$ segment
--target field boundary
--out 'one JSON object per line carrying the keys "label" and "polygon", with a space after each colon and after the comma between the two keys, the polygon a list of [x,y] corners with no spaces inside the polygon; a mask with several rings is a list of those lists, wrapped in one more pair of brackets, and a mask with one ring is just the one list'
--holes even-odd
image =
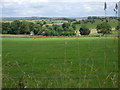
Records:
{"label": "field boundary", "polygon": [[97,35],[88,35],[74,36],[40,36],[34,35],[36,36],[26,35],[2,35],[1,33],[0,37],[21,37],[19,38],[24,37],[30,37],[28,38],[33,37],[33,38],[40,37],[119,37],[120,35],[118,34],[111,34],[99,35],[101,34]]}

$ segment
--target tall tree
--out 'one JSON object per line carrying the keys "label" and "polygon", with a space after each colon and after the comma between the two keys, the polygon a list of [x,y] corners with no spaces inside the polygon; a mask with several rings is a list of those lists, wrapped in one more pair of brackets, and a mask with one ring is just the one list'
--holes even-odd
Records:
{"label": "tall tree", "polygon": [[27,21],[22,21],[21,23],[20,34],[29,34],[30,33],[29,24]]}
{"label": "tall tree", "polygon": [[16,20],[12,22],[11,25],[12,33],[10,34],[20,34],[21,24],[22,23],[18,20]]}
{"label": "tall tree", "polygon": [[[7,34],[11,33],[10,23],[8,22],[4,23],[6,22],[2,22],[2,26],[1,29],[2,27],[1,31],[2,29],[2,34]],[[1,25],[0,24],[0,26],[1,26]]]}

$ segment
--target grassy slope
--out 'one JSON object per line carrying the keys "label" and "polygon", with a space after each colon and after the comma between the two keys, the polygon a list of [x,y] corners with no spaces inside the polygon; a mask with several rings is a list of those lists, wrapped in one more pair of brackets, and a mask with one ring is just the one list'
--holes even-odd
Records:
{"label": "grassy slope", "polygon": [[[72,87],[76,88],[81,87],[117,87],[117,83],[114,82],[117,80],[117,75],[116,71],[118,70],[117,67],[117,62],[118,58],[117,53],[117,39],[108,37],[109,38],[98,38],[88,37],[90,38],[84,37],[80,37],[78,38],[35,38],[37,39],[29,38],[3,38],[3,75],[4,73],[3,87],[18,87],[18,84],[19,78],[11,78],[14,77],[19,77],[23,76],[26,77],[23,81],[27,81],[29,83],[25,84],[29,87],[32,87],[36,88],[45,87],[49,88],[50,87],[61,87],[65,88],[67,87],[72,88]],[[40,77],[50,77],[48,78],[50,79],[42,78],[38,78]],[[113,81],[112,82],[111,77],[115,77]],[[27,78],[29,77],[39,77],[37,78]],[[17,66],[16,62],[20,63]],[[51,77],[56,77],[54,78],[50,78]]]}
{"label": "grassy slope", "polygon": [[[85,23],[77,24],[76,25],[78,31],[80,28],[80,26],[85,25],[89,28],[92,29],[96,28],[97,25],[103,22],[101,20],[97,20],[96,18],[95,23],[91,24],[92,23],[87,23],[83,24]],[[109,19],[109,23],[107,24],[111,24],[109,25],[113,28],[117,26],[118,24],[118,22],[117,21],[113,19]]]}

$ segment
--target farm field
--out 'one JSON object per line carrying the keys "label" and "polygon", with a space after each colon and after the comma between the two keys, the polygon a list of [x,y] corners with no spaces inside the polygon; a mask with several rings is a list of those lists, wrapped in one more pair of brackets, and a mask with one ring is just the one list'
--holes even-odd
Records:
{"label": "farm field", "polygon": [[20,87],[20,83],[24,83],[21,85],[25,85],[28,88],[117,88],[118,86],[118,39],[115,37],[64,37],[56,38],[58,37],[36,38],[18,38],[14,37],[9,38],[5,37],[2,40],[3,47],[2,48],[2,55],[3,75],[2,73],[3,79],[3,88],[16,88]]}

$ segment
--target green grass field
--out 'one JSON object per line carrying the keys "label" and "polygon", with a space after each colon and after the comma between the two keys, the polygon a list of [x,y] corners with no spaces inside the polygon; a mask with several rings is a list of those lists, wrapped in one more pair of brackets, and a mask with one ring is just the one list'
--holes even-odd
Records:
{"label": "green grass field", "polygon": [[[95,18],[95,23],[93,23],[93,24],[89,22],[90,23],[83,23],[83,22],[80,24],[76,24],[76,29],[79,30],[82,25],[86,25],[89,29],[95,29],[96,28],[98,24],[103,23],[103,21],[96,19]],[[108,24],[113,28],[114,28],[118,25],[118,21],[113,19],[107,19],[109,20]]]}
{"label": "green grass field", "polygon": [[2,53],[3,69],[3,88],[15,88],[20,86],[19,83],[22,82],[28,88],[114,88],[118,87],[118,39],[114,37],[68,37],[59,38],[55,37],[49,38],[51,37],[45,38],[9,38],[5,37],[7,38],[3,38],[3,49]]}

